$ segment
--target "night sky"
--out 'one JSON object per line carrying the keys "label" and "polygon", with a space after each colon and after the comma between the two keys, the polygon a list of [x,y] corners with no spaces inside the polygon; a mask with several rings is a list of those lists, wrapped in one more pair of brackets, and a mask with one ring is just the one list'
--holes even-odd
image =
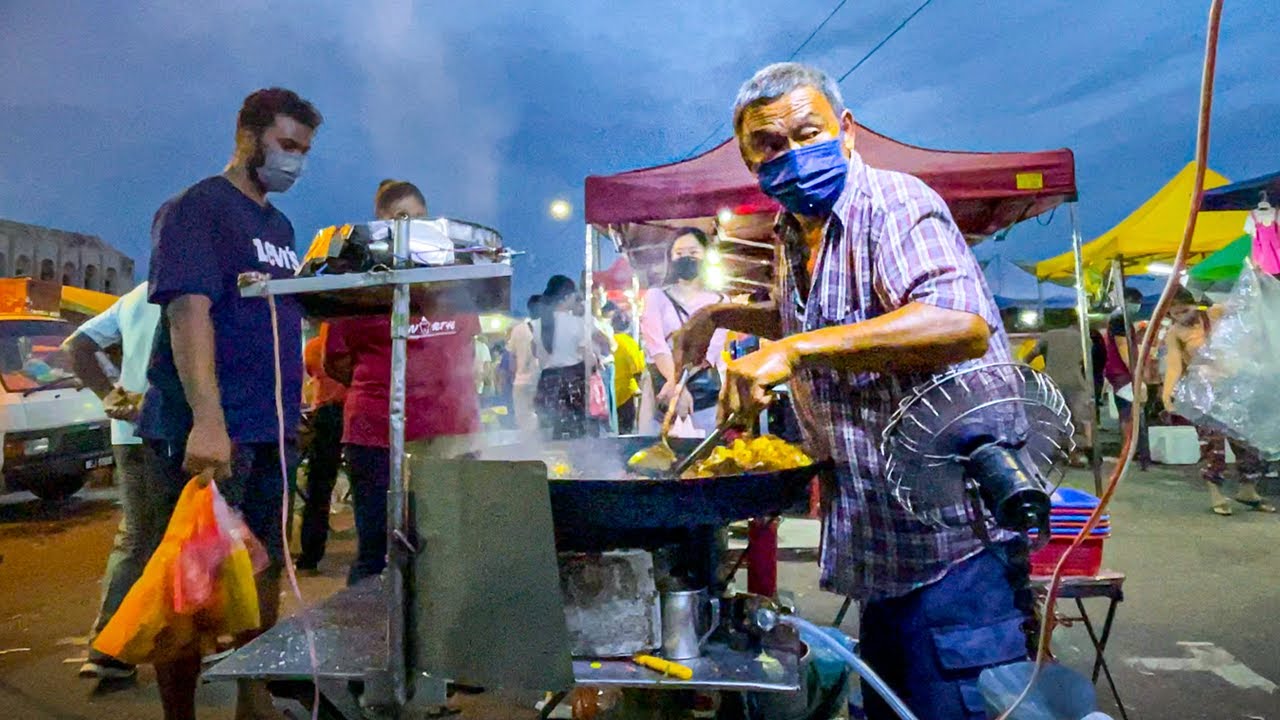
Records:
{"label": "night sky", "polygon": [[[0,0],[0,217],[100,235],[146,265],[151,217],[162,200],[221,168],[232,150],[235,112],[246,93],[269,84],[290,87],[314,102],[326,117],[300,185],[275,201],[292,219],[303,247],[320,226],[370,218],[375,184],[384,177],[409,178],[425,189],[432,213],[492,225],[526,255],[516,261],[516,298],[537,291],[552,272],[577,275],[582,260],[582,178],[680,159],[716,128],[727,138],[729,109],[737,86],[761,64],[786,59],[837,3],[833,0],[706,2],[315,2],[150,2],[142,9],[121,3]],[[936,0],[842,84],[846,99],[860,122],[905,142],[950,150],[1024,150],[1069,147],[1075,150],[1085,236],[1098,235],[1123,217],[1191,159],[1207,3],[1202,0],[1131,1]],[[1280,50],[1273,7],[1258,0],[1234,0],[1224,10],[1210,165],[1234,180],[1280,169],[1280,88],[1272,73]],[[918,0],[848,2],[796,58],[841,75],[919,5]],[[1044,226],[1031,222],[1014,229],[998,250],[1017,260],[1047,257],[1070,245],[1065,211]],[[567,223],[551,219],[547,205],[558,196],[571,200],[575,213]]]}

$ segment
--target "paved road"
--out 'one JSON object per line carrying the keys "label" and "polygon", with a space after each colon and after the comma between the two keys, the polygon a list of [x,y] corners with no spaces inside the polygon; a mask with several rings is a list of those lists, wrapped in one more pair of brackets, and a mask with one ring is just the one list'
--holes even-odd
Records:
{"label": "paved road", "polygon": [[[1280,612],[1280,518],[1242,511],[1229,519],[1209,514],[1202,493],[1184,469],[1165,469],[1133,474],[1112,508],[1115,537],[1107,543],[1106,566],[1127,572],[1126,599],[1120,609],[1109,657],[1131,718],[1151,720],[1280,718],[1280,690],[1267,691],[1266,683],[1280,683],[1280,655],[1275,621]],[[76,643],[94,617],[100,571],[118,518],[110,491],[90,491],[59,510],[46,510],[21,496],[0,499],[0,707],[4,716],[26,720],[70,720],[107,718],[160,719],[152,675],[145,668],[137,683],[103,690],[75,677],[76,663],[63,662],[85,653]],[[815,620],[831,620],[841,599],[815,589],[816,569],[812,562],[794,561],[780,568],[781,584],[795,591],[802,613]],[[338,535],[320,576],[303,578],[304,595],[311,601],[339,588],[353,550],[349,531]],[[1062,627],[1054,637],[1059,658],[1078,668],[1088,667],[1084,629]],[[201,689],[202,718],[231,718],[228,687],[207,686]],[[465,713],[477,717],[530,717],[527,706],[494,699],[484,702],[482,711]],[[349,515],[336,518],[339,528],[350,527]],[[850,617],[845,628],[856,632],[856,617]],[[1185,642],[1211,643],[1214,647],[1179,645]],[[1108,698],[1103,709],[1115,711]]]}

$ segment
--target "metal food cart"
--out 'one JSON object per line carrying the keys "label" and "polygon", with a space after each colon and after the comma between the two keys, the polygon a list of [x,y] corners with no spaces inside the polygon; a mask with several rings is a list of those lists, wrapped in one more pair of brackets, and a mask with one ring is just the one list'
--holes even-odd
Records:
{"label": "metal food cart", "polygon": [[[432,460],[405,452],[405,367],[411,305],[459,289],[473,299],[476,311],[508,307],[511,265],[497,262],[410,268],[407,219],[400,219],[391,231],[394,266],[368,272],[284,279],[242,278],[242,297],[296,295],[311,318],[390,312],[392,359],[390,394],[390,483],[388,493],[388,566],[384,575],[346,589],[284,620],[204,673],[207,681],[265,679],[275,694],[310,705],[314,692],[323,718],[400,717],[440,710],[446,703],[448,681],[555,692],[543,709],[544,718],[575,684],[650,689],[797,692],[805,653],[796,630],[785,624],[755,623],[768,600],[743,594],[732,599],[739,626],[725,638],[709,642],[701,656],[685,662],[695,670],[692,680],[678,680],[637,666],[627,657],[573,657],[562,597],[557,552],[594,553],[606,545],[675,546],[698,553],[708,549],[716,525],[778,512],[805,497],[810,472],[724,478],[719,482],[645,484],[617,477],[596,480],[549,478],[546,461],[509,448],[486,459]],[[625,457],[642,438],[610,438],[607,446],[562,449],[586,465],[602,456]],[[702,578],[714,578],[716,564],[705,563]]]}

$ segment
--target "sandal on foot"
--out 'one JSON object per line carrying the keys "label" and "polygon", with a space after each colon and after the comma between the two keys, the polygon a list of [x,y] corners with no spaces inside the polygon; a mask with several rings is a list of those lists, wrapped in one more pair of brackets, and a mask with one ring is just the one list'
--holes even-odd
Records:
{"label": "sandal on foot", "polygon": [[1231,516],[1233,512],[1229,504],[1225,501],[1210,506],[1213,512],[1221,516]]}
{"label": "sandal on foot", "polygon": [[1253,511],[1268,513],[1276,513],[1276,507],[1261,498],[1249,500],[1235,498],[1235,501],[1244,505]]}

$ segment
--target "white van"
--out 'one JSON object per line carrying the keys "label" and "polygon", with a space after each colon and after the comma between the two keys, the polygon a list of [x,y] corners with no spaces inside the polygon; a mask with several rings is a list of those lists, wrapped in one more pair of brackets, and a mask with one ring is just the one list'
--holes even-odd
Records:
{"label": "white van", "polygon": [[57,300],[49,307],[50,285],[53,299],[58,297],[58,285],[22,279],[0,279],[0,443],[4,447],[0,464],[0,494],[26,490],[49,502],[64,499],[79,490],[94,471],[112,465],[109,421],[96,394],[82,387],[60,347],[76,327],[59,316]]}

